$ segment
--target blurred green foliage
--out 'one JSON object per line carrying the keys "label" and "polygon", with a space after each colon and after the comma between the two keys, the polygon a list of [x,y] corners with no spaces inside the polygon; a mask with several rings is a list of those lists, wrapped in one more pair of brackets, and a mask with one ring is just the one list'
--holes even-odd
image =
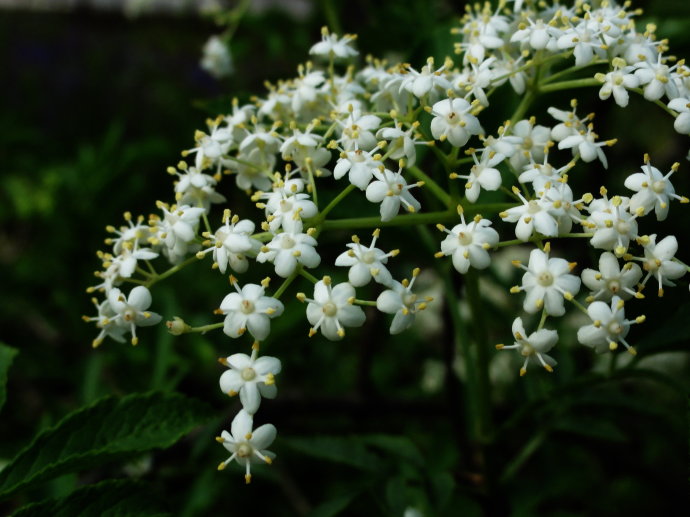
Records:
{"label": "blurred green foliage", "polygon": [[[421,63],[429,54],[443,59],[454,41],[449,32],[462,10],[461,3],[446,1],[315,1],[307,19],[295,20],[278,10],[246,15],[232,41],[236,75],[217,83],[198,68],[199,52],[207,36],[218,30],[210,21],[189,17],[151,17],[132,20],[85,10],[67,13],[8,12],[0,16],[0,59],[6,74],[0,99],[0,320],[3,341],[19,350],[9,372],[7,403],[0,418],[0,459],[9,460],[36,434],[75,409],[102,396],[150,390],[177,391],[211,402],[219,418],[179,445],[150,454],[151,467],[139,476],[163,497],[174,515],[190,516],[252,511],[270,515],[400,515],[408,505],[429,515],[644,515],[668,513],[685,500],[687,467],[687,290],[672,291],[648,309],[648,324],[635,328],[640,353],[632,364],[613,375],[567,334],[557,352],[558,374],[494,380],[496,440],[486,465],[498,481],[490,487],[478,476],[473,446],[464,432],[462,394],[451,336],[412,331],[390,339],[386,319],[372,311],[365,326],[340,344],[307,338],[302,305],[291,299],[264,346],[284,362],[280,398],[262,408],[259,418],[277,424],[279,462],[256,473],[253,484],[245,488],[234,470],[219,475],[213,469],[225,452],[212,439],[238,409],[217,390],[218,357],[240,349],[219,335],[172,337],[162,327],[144,331],[139,348],[107,342],[95,353],[89,346],[95,330],[79,318],[94,311],[84,290],[92,282],[105,225],[117,223],[123,210],[149,214],[156,199],[170,199],[172,186],[164,168],[175,163],[204,119],[228,108],[231,96],[244,100],[263,91],[263,81],[290,77],[325,23],[357,34],[361,51]],[[598,101],[591,91],[582,95],[584,110],[597,108],[597,129],[605,138],[625,126],[627,145],[611,149],[610,160],[619,172],[635,170],[644,151],[668,163],[686,154],[687,142],[659,122],[661,115],[637,99],[627,111]],[[224,280],[197,283],[198,271],[184,271],[169,284],[155,287],[156,310],[168,317],[182,313],[191,324],[204,324],[229,287]],[[645,22],[655,22],[678,56],[690,56],[690,9],[685,1],[646,2]],[[112,463],[36,487],[0,507],[3,514],[25,503],[68,494],[81,485],[133,475],[119,464]],[[492,344],[507,340],[516,302],[487,299],[485,309],[491,317],[488,339]],[[135,505],[138,492],[125,481],[110,481],[82,489],[59,504],[79,504],[84,493],[132,494]],[[431,358],[442,366],[437,390],[421,391],[422,365]],[[410,243],[400,256],[401,276],[420,263],[418,243]],[[516,280],[492,272],[481,288],[508,288]],[[687,234],[682,216],[668,225],[668,233]],[[678,192],[690,193],[688,175],[679,178]],[[690,252],[681,240],[681,258]],[[234,206],[249,206],[239,196]]]}

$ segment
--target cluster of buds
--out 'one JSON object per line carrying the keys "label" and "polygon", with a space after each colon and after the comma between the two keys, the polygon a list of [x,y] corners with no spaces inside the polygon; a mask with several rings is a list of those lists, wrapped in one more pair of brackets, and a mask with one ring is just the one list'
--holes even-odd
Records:
{"label": "cluster of buds", "polygon": [[[269,336],[272,321],[285,311],[280,299],[297,280],[313,283],[313,294],[295,293],[306,305],[307,333],[335,341],[346,337],[346,329],[364,324],[367,305],[391,316],[390,334],[402,333],[431,301],[412,290],[420,268],[414,268],[410,279],[396,280],[387,266],[399,252],[380,249],[381,227],[435,224],[444,235],[435,257],[450,261],[459,274],[490,268],[494,249],[510,246],[532,246],[528,263],[513,261],[525,274],[511,292],[522,295],[524,313],[542,315],[537,331],[527,335],[521,315],[511,325],[515,343],[498,349],[516,349],[524,358],[521,375],[531,361],[551,372],[557,361],[547,354],[558,342],[558,332],[544,328],[547,319],[562,317],[569,307],[585,312],[591,321],[577,332],[578,341],[600,353],[615,350],[619,344],[634,353],[626,338],[630,325],[644,321],[643,316],[627,320],[624,301],[644,298],[643,289],[650,281],[658,285],[658,295],[689,270],[676,256],[678,244],[675,236],[639,235],[638,219],[665,220],[672,202],[688,203],[688,198],[676,194],[670,178],[680,165],[674,163],[664,175],[645,154],[642,166],[625,180],[626,192],[612,195],[602,186],[597,197],[590,193],[575,194],[568,181],[570,172],[584,162],[592,169],[609,167],[605,151],[616,139],[599,139],[590,116],[577,114],[577,101],[547,109],[548,117],[527,115],[537,95],[578,87],[599,87],[599,96],[626,107],[630,90],[666,109],[679,133],[690,134],[690,69],[667,54],[667,42],[656,40],[653,26],[637,33],[632,10],[608,0],[593,5],[579,0],[572,6],[515,0],[513,11],[501,0],[495,9],[489,5],[470,7],[457,30],[456,61],[448,57],[438,69],[431,57],[420,69],[370,58],[357,70],[353,36],[340,37],[325,30],[310,52],[324,67],[308,62],[298,67],[298,77],[268,85],[268,94],[242,106],[235,99],[229,112],[207,121],[207,129],[196,131],[194,146],[182,153],[187,160],[168,170],[175,177],[174,204],[158,202],[159,213],[148,218],[125,215],[127,225],[109,228],[112,251],[98,253],[103,265],[91,290],[104,294],[93,320],[99,330],[94,347],[107,336],[122,342],[128,332],[136,345],[135,327],[156,324],[162,317],[147,310],[151,303],[150,287],[193,263],[204,262],[223,275],[229,270],[233,290],[216,307],[224,321],[193,328],[177,317],[167,323],[173,335],[221,329],[231,339],[250,339],[251,354],[235,353],[219,360],[228,369],[220,376],[220,390],[241,400],[242,409],[218,439],[232,454],[219,468],[235,460],[245,468],[248,483],[252,463],[271,463],[274,454],[267,450],[277,431],[270,423],[253,430],[253,418],[263,398],[275,398],[280,360],[259,354],[261,342]],[[355,235],[331,266],[346,269],[348,280],[334,285],[330,274],[315,276],[312,272],[328,268],[319,250],[330,229],[372,228],[372,240],[367,246]],[[577,264],[554,255],[553,243],[570,238],[584,240],[601,253],[597,269],[587,267],[579,273]],[[215,206],[227,203],[219,188],[226,174],[256,204],[256,213],[238,215],[224,207],[219,227],[212,226]],[[522,98],[515,112],[495,131],[487,131],[481,120],[496,91],[513,92]],[[347,197],[358,193],[372,205],[370,215],[334,220],[330,213]],[[356,290],[372,282],[381,286],[376,300],[358,299]],[[502,240],[490,217],[512,224],[515,237]],[[425,211],[417,193],[423,188],[443,210]],[[505,192],[505,203],[481,203],[486,192]],[[599,71],[579,80],[557,81],[571,73],[581,74],[590,68]],[[241,279],[249,272],[265,278],[258,285]],[[152,260],[167,259],[171,268],[158,272]],[[343,186],[336,195],[324,195],[338,182]],[[564,68],[549,75],[550,66],[559,61]],[[270,289],[272,275],[281,279],[278,288]],[[127,284],[135,284],[127,296],[120,290]]]}

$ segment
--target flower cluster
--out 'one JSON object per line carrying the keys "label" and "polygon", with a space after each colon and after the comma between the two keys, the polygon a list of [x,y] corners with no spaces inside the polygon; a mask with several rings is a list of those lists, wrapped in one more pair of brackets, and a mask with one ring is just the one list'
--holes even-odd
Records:
{"label": "flower cluster", "polygon": [[[457,61],[447,58],[439,68],[431,58],[420,68],[368,58],[363,67],[345,66],[357,59],[353,36],[340,37],[325,30],[309,53],[325,66],[309,62],[299,66],[297,77],[269,85],[268,94],[242,106],[238,101],[196,133],[193,146],[182,153],[186,160],[168,170],[175,177],[174,204],[157,202],[159,213],[148,218],[126,215],[123,227],[109,227],[111,251],[98,253],[103,265],[91,290],[103,293],[103,301],[95,300],[98,316],[85,318],[100,329],[94,347],[107,336],[122,342],[128,332],[136,345],[136,327],[156,324],[162,317],[147,310],[151,303],[150,287],[192,263],[203,261],[223,275],[230,269],[232,289],[214,311],[225,320],[195,328],[176,317],[167,323],[173,334],[221,329],[231,339],[250,337],[251,355],[236,353],[220,360],[228,369],[219,377],[222,392],[239,397],[243,408],[217,440],[232,453],[220,468],[235,460],[245,467],[247,483],[251,479],[250,464],[272,462],[273,454],[267,451],[277,431],[270,423],[253,430],[253,418],[263,398],[274,398],[281,364],[275,357],[259,356],[260,344],[270,335],[271,321],[285,312],[280,297],[297,282],[311,282],[313,294],[295,293],[306,305],[307,335],[321,334],[330,341],[340,340],[366,320],[365,306],[393,316],[389,331],[394,335],[412,326],[416,314],[432,302],[413,290],[419,267],[406,279],[396,280],[388,265],[400,252],[379,247],[380,227],[434,224],[446,235],[437,244],[436,258],[449,260],[460,275],[490,267],[493,249],[509,246],[531,246],[528,263],[513,261],[524,273],[520,284],[510,290],[522,297],[524,313],[542,315],[537,331],[527,335],[520,315],[513,322],[514,345],[497,347],[518,350],[525,359],[519,373],[524,374],[530,361],[552,371],[557,362],[548,354],[559,340],[556,331],[543,328],[547,319],[562,317],[570,306],[587,314],[591,322],[577,331],[579,343],[604,353],[621,345],[634,352],[626,338],[630,325],[645,319],[625,320],[625,300],[641,299],[647,282],[657,283],[658,296],[689,270],[675,255],[679,246],[675,237],[639,234],[639,219],[666,220],[672,201],[689,202],[676,193],[671,180],[679,164],[664,173],[645,154],[640,168],[625,179],[625,191],[612,196],[604,186],[597,193],[575,193],[569,182],[570,172],[585,162],[589,171],[609,167],[605,149],[617,141],[598,137],[591,115],[577,114],[577,101],[548,108],[548,116],[527,116],[537,95],[578,86],[598,88],[600,97],[626,107],[631,91],[666,108],[678,132],[690,135],[690,68],[668,56],[665,42],[656,40],[653,26],[642,33],[635,31],[634,12],[609,0],[597,6],[579,1],[573,6],[516,1],[511,13],[501,0],[496,10],[487,4],[470,8],[455,32],[461,39],[456,46]],[[482,118],[496,91],[515,92],[522,100],[504,125],[491,132]],[[331,265],[322,260],[321,243],[331,238],[328,229],[374,228],[369,245],[355,235]],[[584,268],[557,256],[554,243],[577,238],[599,252],[598,269]],[[214,206],[225,204],[231,190],[223,176],[233,177],[237,190],[246,192],[257,208],[252,214],[234,214],[226,207],[217,220]],[[333,219],[331,213],[346,197],[358,194],[371,205],[370,215],[349,219]],[[542,64],[559,61],[559,76],[606,69],[569,82],[539,71]],[[359,299],[356,290],[374,282],[379,292],[375,300]],[[509,238],[501,240],[495,221],[510,224]],[[506,197],[503,203],[483,202],[487,192]],[[171,268],[159,272],[151,261],[166,259]],[[258,284],[241,279],[251,273],[265,278]],[[348,280],[334,284],[332,274],[346,274]],[[315,276],[311,271],[331,267],[329,274]],[[271,290],[271,276],[280,278],[280,286]],[[329,186],[341,186],[338,194],[330,195]],[[126,284],[136,285],[127,295],[122,291]],[[419,199],[434,198],[424,207]]]}

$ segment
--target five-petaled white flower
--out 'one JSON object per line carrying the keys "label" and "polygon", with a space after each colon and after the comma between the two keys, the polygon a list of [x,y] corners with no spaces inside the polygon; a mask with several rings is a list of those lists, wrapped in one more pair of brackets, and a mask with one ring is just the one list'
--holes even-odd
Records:
{"label": "five-petaled white flower", "polygon": [[599,299],[608,301],[615,295],[625,300],[633,297],[640,298],[644,297],[641,293],[633,289],[642,277],[642,271],[638,265],[632,262],[628,262],[621,268],[615,255],[609,252],[603,252],[599,259],[599,271],[587,268],[582,273],[582,282],[592,291],[587,300],[589,302]]}
{"label": "five-petaled white flower", "polygon": [[554,330],[544,329],[540,329],[527,336],[521,318],[517,316],[512,325],[512,331],[515,341],[513,345],[506,346],[502,344],[496,345],[497,350],[517,349],[525,359],[520,371],[520,375],[523,376],[527,373],[527,366],[529,362],[534,362],[541,365],[549,372],[553,372],[553,367],[557,364],[555,360],[547,354],[555,345],[558,339],[558,333]]}
{"label": "five-petaled white flower", "polygon": [[670,199],[676,199],[683,203],[688,203],[688,198],[677,195],[670,181],[670,177],[681,165],[677,162],[672,165],[670,172],[664,175],[655,167],[651,166],[649,156],[645,155],[644,159],[645,163],[642,167],[642,172],[631,174],[625,181],[625,187],[636,192],[630,199],[630,212],[637,213],[641,208],[643,215],[649,213],[653,208],[659,221],[665,220],[668,214]]}
{"label": "five-petaled white flower", "polygon": [[671,281],[681,277],[688,271],[684,265],[673,260],[678,248],[678,243],[676,237],[671,235],[667,236],[657,243],[656,240],[656,234],[640,238],[640,242],[644,245],[644,258],[634,258],[642,262],[642,267],[648,273],[642,282],[643,286],[653,276],[658,282],[658,296],[663,296],[663,285],[676,285]]}
{"label": "five-petaled white flower", "polygon": [[374,170],[374,174],[377,180],[370,183],[366,189],[366,196],[369,201],[375,203],[381,203],[380,207],[381,221],[384,222],[391,220],[394,216],[398,214],[401,205],[409,212],[416,212],[421,208],[421,204],[410,194],[409,190],[423,185],[422,181],[408,185],[402,174],[402,167],[398,172],[394,172],[387,169],[379,170]]}
{"label": "five-petaled white flower", "polygon": [[230,396],[239,395],[244,410],[248,413],[253,415],[258,410],[262,397],[272,399],[276,397],[277,392],[274,376],[281,372],[281,361],[274,357],[264,356],[257,358],[257,352],[255,348],[251,356],[239,352],[226,358],[222,358],[218,361],[229,368],[221,376],[219,382],[221,391]]}
{"label": "five-petaled white flower", "polygon": [[385,265],[390,257],[394,257],[400,252],[397,249],[387,253],[375,247],[376,242],[380,234],[380,230],[376,229],[373,233],[373,238],[371,243],[368,247],[361,244],[360,239],[356,236],[352,236],[353,243],[347,243],[349,250],[341,254],[336,258],[335,265],[349,267],[348,276],[348,280],[355,287],[365,286],[373,277],[376,282],[384,285],[388,285],[392,282],[392,277]]}
{"label": "five-petaled white flower", "polygon": [[376,306],[380,311],[394,315],[389,332],[393,335],[400,333],[412,325],[417,312],[425,309],[432,298],[428,297],[420,299],[418,295],[412,292],[412,288],[416,279],[420,271],[418,267],[413,270],[411,281],[405,279],[401,282],[393,281],[390,288],[382,292],[378,297],[376,301]]}
{"label": "five-petaled white flower", "polygon": [[311,338],[319,329],[325,337],[331,340],[341,340],[345,335],[344,327],[359,327],[365,322],[365,314],[361,307],[354,305],[355,297],[355,290],[353,286],[346,282],[331,287],[331,277],[325,276],[322,280],[317,282],[314,287],[314,299],[307,298],[303,293],[298,293],[297,297],[301,301],[309,302],[306,310],[307,318],[312,326],[309,332]]}
{"label": "five-petaled white flower", "polygon": [[[161,319],[160,315],[147,310],[150,306],[152,302],[152,298],[148,289],[144,286],[136,286],[130,292],[127,299],[118,288],[112,288],[108,293],[107,299],[110,307],[115,315],[109,319],[111,321],[128,328],[132,335],[131,343],[134,345],[138,344],[138,339],[136,335],[136,326],[151,326],[157,324]],[[93,346],[97,346],[96,341]]]}
{"label": "five-petaled white flower", "polygon": [[275,426],[271,424],[264,424],[253,431],[253,418],[246,410],[241,410],[234,418],[231,425],[231,433],[224,430],[216,440],[224,446],[231,453],[230,457],[218,466],[218,470],[222,470],[233,460],[245,467],[245,481],[248,485],[251,481],[251,465],[259,463],[271,464],[276,455],[265,449],[273,443],[277,433]]}
{"label": "five-petaled white flower", "polygon": [[477,135],[482,132],[482,128],[477,118],[470,113],[474,106],[464,99],[456,98],[453,99],[449,98],[440,101],[434,104],[432,110],[434,117],[431,122],[431,131],[434,138],[442,141],[446,139],[455,147],[460,147],[464,146],[472,135]]}
{"label": "five-petaled white flower", "polygon": [[270,319],[281,315],[284,309],[283,305],[279,300],[264,295],[264,286],[253,284],[246,284],[241,290],[237,281],[232,275],[229,280],[237,292],[228,294],[221,303],[218,312],[226,315],[223,330],[229,337],[236,338],[242,335],[248,330],[253,337],[258,341],[265,339],[270,334]]}
{"label": "five-petaled white flower", "polygon": [[580,288],[581,281],[579,277],[570,274],[576,263],[569,263],[563,258],[549,258],[550,247],[547,242],[544,251],[537,249],[531,251],[527,268],[518,261],[514,261],[514,265],[526,271],[522,279],[522,285],[511,288],[511,293],[525,291],[526,295],[523,305],[524,310],[529,313],[534,313],[544,308],[547,314],[553,316],[561,316],[565,313],[564,298],[571,299],[576,295]]}
{"label": "five-petaled white flower", "polygon": [[490,264],[490,258],[488,250],[496,245],[499,240],[499,236],[495,229],[490,228],[491,221],[478,215],[467,225],[463,214],[459,209],[462,222],[449,230],[442,225],[436,225],[441,230],[449,235],[441,242],[441,251],[434,255],[438,257],[452,255],[452,264],[459,273],[466,274],[470,266],[478,269],[486,269]]}
{"label": "five-petaled white flower", "polygon": [[272,262],[275,268],[276,274],[284,278],[286,278],[295,271],[298,265],[310,268],[318,267],[320,261],[320,257],[315,248],[317,242],[309,233],[300,233],[284,232],[278,234],[267,244],[261,248],[261,252],[257,256],[257,262]]}
{"label": "five-petaled white flower", "polygon": [[602,301],[594,301],[587,307],[587,313],[593,323],[580,328],[577,333],[578,340],[581,344],[594,348],[597,353],[603,353],[609,350],[615,350],[621,342],[631,354],[636,354],[635,349],[629,345],[625,339],[629,331],[630,325],[636,323],[641,323],[646,319],[642,315],[633,320],[625,320],[624,301],[617,296],[613,296],[610,305]]}

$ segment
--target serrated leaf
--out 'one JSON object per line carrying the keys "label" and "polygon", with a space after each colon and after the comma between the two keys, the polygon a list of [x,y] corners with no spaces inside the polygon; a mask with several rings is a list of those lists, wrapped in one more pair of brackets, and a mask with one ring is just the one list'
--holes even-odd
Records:
{"label": "serrated leaf", "polygon": [[364,470],[374,470],[377,458],[373,454],[369,453],[361,442],[356,437],[337,437],[318,436],[306,438],[291,438],[281,440],[290,447],[304,454],[317,458],[347,465]]}
{"label": "serrated leaf", "polygon": [[169,447],[195,427],[208,420],[213,414],[204,403],[179,394],[153,392],[142,394],[134,394],[121,398],[107,397],[87,407],[71,413],[54,426],[42,432],[0,472],[0,499],[6,497],[20,489],[63,474],[87,469],[103,463],[135,456],[149,450]]}
{"label": "serrated leaf", "polygon": [[100,483],[79,488],[66,497],[58,499],[52,499],[31,504],[21,508],[12,517],[73,517],[77,515],[81,517],[162,517],[172,515],[165,511],[162,502],[151,496],[151,490],[144,484],[130,480],[109,480]]}
{"label": "serrated leaf", "polygon": [[8,375],[8,370],[12,362],[14,357],[18,352],[18,350],[0,343],[0,411],[5,403],[7,394],[6,387]]}

